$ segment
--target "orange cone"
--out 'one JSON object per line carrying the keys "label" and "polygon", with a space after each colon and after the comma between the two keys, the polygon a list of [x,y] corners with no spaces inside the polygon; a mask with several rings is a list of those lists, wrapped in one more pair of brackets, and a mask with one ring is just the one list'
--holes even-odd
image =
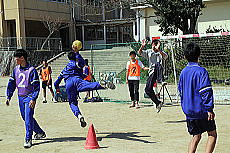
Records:
{"label": "orange cone", "polygon": [[86,140],[86,143],[84,148],[87,149],[98,149],[99,147],[97,140],[96,135],[93,124],[91,124],[89,128]]}

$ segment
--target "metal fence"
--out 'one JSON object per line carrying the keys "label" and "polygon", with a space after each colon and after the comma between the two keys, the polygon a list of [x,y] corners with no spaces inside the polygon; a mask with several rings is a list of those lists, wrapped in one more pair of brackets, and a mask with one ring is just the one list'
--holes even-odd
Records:
{"label": "metal fence", "polygon": [[[42,49],[42,50],[46,50],[50,51],[55,50],[62,50],[62,43],[61,38],[49,38],[47,42],[44,45],[43,44],[46,40],[46,38],[40,37],[3,37],[5,38],[0,38],[0,51],[6,51],[15,50],[16,48],[20,48],[20,47],[24,48],[28,50],[41,50],[41,47]],[[43,48],[42,47],[43,46]]]}

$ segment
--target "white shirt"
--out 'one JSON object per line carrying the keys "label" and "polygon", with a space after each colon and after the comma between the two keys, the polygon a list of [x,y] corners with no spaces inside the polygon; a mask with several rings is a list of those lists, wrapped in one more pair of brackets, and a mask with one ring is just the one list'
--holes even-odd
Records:
{"label": "white shirt", "polygon": [[[155,52],[151,49],[146,49],[148,50],[144,50],[141,55],[143,57],[147,59],[148,59],[149,63],[149,76],[154,73],[155,65],[158,63],[162,64],[162,59],[168,59],[167,58],[167,56],[164,58],[163,57],[159,52]],[[162,52],[165,53],[167,55],[163,50]]]}
{"label": "white shirt", "polygon": [[[140,80],[140,76],[128,76],[128,80]],[[142,68],[144,68],[145,67],[141,61],[139,59],[138,61],[138,65]],[[130,66],[131,61],[128,61],[127,64],[126,68],[128,71],[129,68],[129,64]],[[137,61],[133,62],[131,63],[133,64],[137,63],[135,62]],[[136,60],[137,60],[137,59],[136,58]]]}

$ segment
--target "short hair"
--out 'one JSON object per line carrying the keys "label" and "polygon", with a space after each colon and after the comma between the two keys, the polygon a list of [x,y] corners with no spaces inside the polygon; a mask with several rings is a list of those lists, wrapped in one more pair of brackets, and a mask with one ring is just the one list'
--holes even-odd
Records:
{"label": "short hair", "polygon": [[155,46],[159,43],[157,42],[161,42],[159,41],[161,40],[155,39],[152,41],[152,45],[154,42]]}
{"label": "short hair", "polygon": [[191,43],[187,44],[184,50],[184,53],[185,57],[188,61],[189,62],[197,62],[200,55],[200,49],[199,45],[193,42],[189,42]]}
{"label": "short hair", "polygon": [[89,65],[88,62],[89,62],[88,59],[85,59],[85,65],[88,66]]}
{"label": "short hair", "polygon": [[24,49],[17,49],[14,53],[14,57],[20,57],[18,58],[23,57],[24,57],[24,58],[27,62],[28,54]]}
{"label": "short hair", "polygon": [[135,51],[131,51],[129,54],[129,56],[134,55],[136,56],[137,55]]}
{"label": "short hair", "polygon": [[71,60],[75,60],[76,62],[76,56],[75,52],[72,51],[68,53],[68,59]]}

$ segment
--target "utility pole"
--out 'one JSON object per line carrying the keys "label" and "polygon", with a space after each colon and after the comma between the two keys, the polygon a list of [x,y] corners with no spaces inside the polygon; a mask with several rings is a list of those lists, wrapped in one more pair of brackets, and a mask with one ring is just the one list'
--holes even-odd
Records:
{"label": "utility pole", "polygon": [[106,15],[105,12],[106,14],[105,7],[105,0],[102,0],[102,16],[104,24],[103,26],[104,28],[104,41],[105,45],[107,41],[106,38],[107,40],[106,35],[106,27],[105,23],[106,19]]}
{"label": "utility pole", "polygon": [[71,5],[70,3],[71,11],[71,20],[73,24],[73,28],[74,40],[76,40],[76,24],[75,11],[75,4],[74,6],[75,1],[74,3],[75,0],[71,0]]}

